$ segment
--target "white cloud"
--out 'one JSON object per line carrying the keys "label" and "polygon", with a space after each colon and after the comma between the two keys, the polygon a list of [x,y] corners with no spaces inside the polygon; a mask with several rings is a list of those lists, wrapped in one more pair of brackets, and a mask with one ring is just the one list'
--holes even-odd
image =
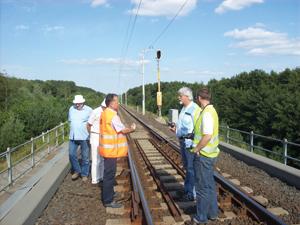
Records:
{"label": "white cloud", "polygon": [[[140,6],[140,8],[138,12],[139,15],[148,16],[165,16],[172,17],[177,14],[180,9],[181,9],[180,13],[177,15],[181,16],[185,16],[190,13],[190,12],[196,8],[196,0],[190,0],[186,2],[186,0],[143,0]],[[132,13],[136,15],[138,8],[139,4],[136,4],[136,8],[133,9]],[[136,2],[133,0],[131,0],[131,2]],[[184,5],[182,9],[180,8]]]}
{"label": "white cloud", "polygon": [[165,72],[167,72],[171,70],[168,68],[160,68],[160,71]]}
{"label": "white cloud", "polygon": [[253,3],[264,3],[264,0],[224,0],[219,7],[215,9],[215,13],[223,14],[224,13],[227,11],[232,10],[240,10],[246,7],[250,7]]}
{"label": "white cloud", "polygon": [[229,45],[230,48],[251,49],[250,51],[245,54],[248,56],[267,56],[269,57],[281,55],[300,55],[300,38],[293,39],[288,39],[288,35],[285,33],[272,32],[259,28],[253,28],[251,27],[240,31],[237,29],[225,33],[223,36],[227,37],[231,37],[239,42],[237,44],[233,44]]}
{"label": "white cloud", "polygon": [[64,29],[64,27],[60,26],[50,27],[46,26],[45,30],[47,31],[58,30]]}
{"label": "white cloud", "polygon": [[16,26],[15,29],[29,29],[29,26],[19,25],[21,26]]}
{"label": "white cloud", "polygon": [[[99,59],[88,60],[84,59],[80,60],[61,60],[62,63],[70,65],[76,65],[93,66],[106,66],[108,65],[119,66],[121,62],[121,59],[117,58],[97,58]],[[127,59],[125,60],[124,61],[124,68],[126,65],[131,66],[138,66],[142,65],[142,60],[138,61],[135,61]],[[152,61],[148,60],[144,60],[144,64],[150,63]]]}
{"label": "white cloud", "polygon": [[188,74],[195,74],[197,72],[193,71],[188,71],[184,73]]}
{"label": "white cloud", "polygon": [[224,72],[215,72],[207,71],[203,71],[199,73],[201,74],[205,74],[218,75],[224,74]]}
{"label": "white cloud", "polygon": [[157,19],[152,19],[151,22],[157,22],[159,20]]}
{"label": "white cloud", "polygon": [[262,23],[256,23],[255,26],[258,27],[265,27],[266,25]]}
{"label": "white cloud", "polygon": [[253,64],[249,63],[234,64],[226,62],[224,62],[223,65],[233,67],[244,68],[248,68],[253,66]]}
{"label": "white cloud", "polygon": [[107,0],[93,0],[91,4],[92,7],[96,7],[102,5],[106,6],[104,7],[109,7],[110,6],[107,2]]}

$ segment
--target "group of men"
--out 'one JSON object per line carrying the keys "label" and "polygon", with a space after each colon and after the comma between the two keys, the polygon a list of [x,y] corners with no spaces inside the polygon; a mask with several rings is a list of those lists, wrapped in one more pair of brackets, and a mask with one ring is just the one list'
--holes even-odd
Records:
{"label": "group of men", "polygon": [[210,104],[211,94],[209,89],[204,87],[198,90],[196,95],[199,106],[193,102],[193,94],[191,89],[187,87],[183,87],[178,91],[179,95],[179,100],[183,107],[180,113],[176,126],[170,126],[169,129],[175,132],[179,140],[181,154],[183,167],[186,171],[186,175],[183,189],[176,191],[177,195],[181,196],[180,201],[193,201],[196,199],[197,210],[194,218],[184,222],[188,225],[193,225],[206,224],[210,220],[216,220],[218,216],[218,203],[215,183],[213,175],[214,171],[214,165],[217,159],[219,152],[218,143],[219,145],[218,132],[219,122],[217,113],[212,104]]}
{"label": "group of men", "polygon": [[[108,94],[101,104],[101,106],[93,110],[88,106],[84,104],[85,100],[82,95],[75,95],[74,102],[73,100],[74,105],[70,107],[69,112],[70,131],[69,140],[69,159],[74,171],[72,177],[73,181],[77,179],[81,173],[82,182],[87,182],[88,180],[90,161],[90,151],[91,153],[92,162],[91,169],[91,178],[93,186],[102,186],[102,200],[105,207],[119,208],[123,205],[114,201],[114,198],[118,198],[122,195],[114,192],[114,180],[116,173],[117,158],[122,157],[127,155],[127,143],[125,134],[131,133],[135,131],[136,125],[132,124],[130,128],[125,127],[117,113],[119,102],[116,94]],[[82,168],[80,166],[77,155],[77,149],[80,145],[81,152]]]}
{"label": "group of men", "polygon": [[[218,115],[214,107],[210,104],[211,94],[209,89],[204,87],[198,90],[196,95],[198,105],[193,102],[193,94],[191,89],[187,87],[183,87],[178,91],[180,104],[184,104],[180,113],[177,124],[168,128],[175,132],[179,140],[180,148],[182,159],[183,167],[186,171],[184,187],[175,193],[180,196],[180,201],[193,201],[196,199],[197,210],[195,216],[192,220],[185,221],[185,224],[191,225],[206,224],[208,220],[216,220],[218,215],[218,206],[215,182],[213,176],[215,163],[219,153],[218,127],[219,127]],[[84,105],[85,101],[81,95],[76,95],[73,102],[75,105],[70,107],[69,112],[70,129],[69,144],[69,158],[74,170],[72,177],[73,181],[77,179],[81,173],[82,181],[87,183],[89,171],[90,152],[89,141],[91,145],[92,163],[91,172],[92,185],[99,186],[102,182],[102,200],[105,207],[120,208],[121,204],[114,201],[114,199],[122,196],[114,192],[113,188],[116,171],[117,158],[122,157],[127,155],[127,143],[125,134],[131,133],[135,131],[136,125],[132,124],[130,128],[125,127],[117,113],[119,102],[116,94],[108,94],[99,107],[93,110],[88,106]],[[81,149],[82,168],[80,167],[77,156],[77,149],[79,145]]]}

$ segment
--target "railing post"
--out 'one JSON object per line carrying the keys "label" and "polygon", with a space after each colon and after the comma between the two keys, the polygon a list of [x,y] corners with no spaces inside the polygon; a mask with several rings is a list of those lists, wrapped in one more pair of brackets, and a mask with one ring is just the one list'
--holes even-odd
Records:
{"label": "railing post", "polygon": [[287,165],[287,157],[286,159],[287,155],[287,139],[283,139],[283,164],[286,165]]}
{"label": "railing post", "polygon": [[253,153],[253,131],[251,131],[250,134],[250,152]]}
{"label": "railing post", "polygon": [[43,144],[45,140],[44,139],[44,132],[42,132],[42,138]]}
{"label": "railing post", "polygon": [[60,127],[57,126],[55,131],[56,133],[56,148],[58,145],[58,128]]}
{"label": "railing post", "polygon": [[64,123],[61,123],[62,127],[62,142],[64,142]]}
{"label": "railing post", "polygon": [[48,148],[48,155],[50,152],[50,134],[49,130],[47,130],[47,134]]}
{"label": "railing post", "polygon": [[9,186],[13,185],[12,184],[12,173],[11,158],[11,151],[10,147],[8,147],[6,153],[6,157],[8,168],[8,178]]}
{"label": "railing post", "polygon": [[31,138],[31,154],[32,164],[32,168],[34,168],[34,140],[35,139]]}
{"label": "railing post", "polygon": [[139,106],[137,106],[137,112],[139,112]]}
{"label": "railing post", "polygon": [[226,143],[229,143],[229,126],[226,126]]}

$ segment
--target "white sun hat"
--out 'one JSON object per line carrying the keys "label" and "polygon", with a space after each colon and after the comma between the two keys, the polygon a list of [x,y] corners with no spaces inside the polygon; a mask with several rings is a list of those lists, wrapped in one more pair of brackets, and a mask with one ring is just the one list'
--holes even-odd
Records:
{"label": "white sun hat", "polygon": [[105,104],[106,99],[106,97],[101,104],[102,107],[106,107],[106,102]]}
{"label": "white sun hat", "polygon": [[75,95],[73,102],[75,104],[80,103],[84,103],[85,101],[85,100],[82,95]]}

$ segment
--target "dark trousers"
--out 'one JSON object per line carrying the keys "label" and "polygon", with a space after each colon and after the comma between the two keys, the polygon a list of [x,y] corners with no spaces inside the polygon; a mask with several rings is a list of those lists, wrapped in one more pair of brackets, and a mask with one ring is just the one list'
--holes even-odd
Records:
{"label": "dark trousers", "polygon": [[102,198],[103,204],[108,204],[114,201],[113,194],[114,196],[114,180],[116,173],[117,158],[104,158],[104,170],[103,183]]}

